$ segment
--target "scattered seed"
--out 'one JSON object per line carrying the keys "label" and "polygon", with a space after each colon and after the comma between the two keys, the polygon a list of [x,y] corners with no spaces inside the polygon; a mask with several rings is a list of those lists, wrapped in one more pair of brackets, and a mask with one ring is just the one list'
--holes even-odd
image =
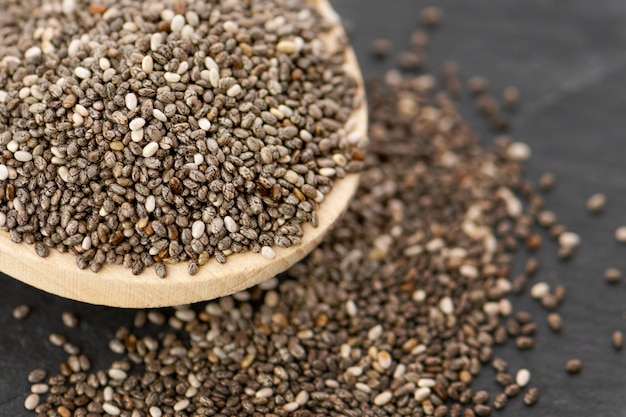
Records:
{"label": "scattered seed", "polygon": [[73,328],[77,327],[78,323],[78,318],[74,313],[70,312],[65,312],[63,313],[62,314],[62,321],[65,326],[69,328]]}
{"label": "scattered seed", "polygon": [[575,374],[579,373],[582,369],[582,362],[578,359],[571,359],[566,362],[565,368],[567,372],[571,374]]}
{"label": "scattered seed", "polygon": [[539,390],[534,387],[530,387],[524,395],[523,400],[524,404],[527,406],[532,406],[538,402],[539,398]]}
{"label": "scattered seed", "polygon": [[621,350],[623,346],[624,342],[624,339],[623,332],[619,330],[615,330],[612,334],[612,341],[613,345],[616,350]]}
{"label": "scattered seed", "polygon": [[626,226],[620,226],[622,227],[618,227],[615,231],[615,239],[620,243],[626,243]]}
{"label": "scattered seed", "polygon": [[530,371],[526,369],[522,368],[516,373],[515,381],[518,386],[523,387],[524,387],[529,383],[530,379]]}
{"label": "scattered seed", "polygon": [[592,214],[598,214],[604,211],[607,203],[607,198],[605,194],[600,193],[596,193],[591,196],[587,199],[586,206],[588,212]]}
{"label": "scattered seed", "polygon": [[19,320],[25,319],[30,313],[30,306],[29,306],[25,304],[22,304],[16,307],[15,307],[12,313],[13,318]]}

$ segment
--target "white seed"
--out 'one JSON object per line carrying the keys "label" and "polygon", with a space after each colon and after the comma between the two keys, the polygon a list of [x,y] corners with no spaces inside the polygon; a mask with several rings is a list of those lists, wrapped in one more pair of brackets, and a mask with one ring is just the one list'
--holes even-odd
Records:
{"label": "white seed", "polygon": [[74,108],[75,112],[79,113],[80,115],[84,117],[88,117],[89,115],[89,111],[84,106],[80,104],[76,104]]}
{"label": "white seed", "polygon": [[368,394],[371,392],[371,388],[366,384],[361,382],[357,382],[355,385],[355,388],[365,393],[369,393]]}
{"label": "white seed", "polygon": [[436,381],[434,379],[430,378],[422,378],[417,381],[418,388],[419,387],[424,387],[431,388],[435,386],[436,385]]}
{"label": "white seed", "polygon": [[137,117],[130,122],[129,125],[130,130],[135,131],[141,129],[145,126],[146,122],[144,118],[140,117]]}
{"label": "white seed", "polygon": [[431,393],[431,389],[427,387],[420,387],[419,389],[418,387],[414,393],[414,397],[416,401],[421,402],[425,400],[429,397]]}
{"label": "white seed", "polygon": [[512,159],[518,161],[524,161],[528,160],[531,156],[531,148],[526,144],[522,142],[513,142],[508,146],[507,151],[507,155]]}
{"label": "white seed", "polygon": [[150,41],[150,49],[153,51],[157,51],[158,47],[162,44],[163,39],[161,34],[160,33],[156,33],[151,36]]}
{"label": "white seed", "polygon": [[4,226],[6,223],[6,214],[2,212],[0,212],[0,227]]}
{"label": "white seed", "polygon": [[230,216],[225,216],[224,219],[224,224],[227,230],[231,233],[235,233],[239,231],[239,224]]}
{"label": "white seed", "polygon": [[85,236],[81,244],[82,249],[86,251],[90,249],[92,245],[92,241],[90,236],[88,235],[86,236]]}
{"label": "white seed", "polygon": [[536,299],[540,299],[549,294],[550,292],[550,287],[548,283],[544,282],[539,282],[535,284],[531,287],[530,293],[531,297]]}
{"label": "white seed", "polygon": [[320,175],[324,176],[325,177],[334,177],[336,173],[336,170],[333,168],[328,167],[324,167],[319,170]]}
{"label": "white seed", "polygon": [[255,397],[258,398],[267,398],[273,395],[273,389],[269,387],[264,387],[266,388],[262,388],[257,391],[256,390]]}
{"label": "white seed", "polygon": [[233,34],[237,33],[237,32],[239,28],[237,23],[233,21],[227,21],[223,23],[223,28],[225,31],[230,33]]}
{"label": "white seed", "polygon": [[271,260],[275,258],[276,254],[275,252],[271,247],[267,246],[263,246],[261,250],[261,255],[265,258],[269,260]]}
{"label": "white seed", "polygon": [[415,302],[420,303],[424,302],[426,298],[426,294],[427,295],[425,291],[421,289],[417,289],[419,290],[414,291],[412,295],[412,298]]}
{"label": "white seed", "polygon": [[113,416],[116,416],[120,414],[121,413],[120,409],[116,406],[110,403],[104,403],[102,406],[103,411]]}
{"label": "white seed", "polygon": [[297,410],[300,406],[301,405],[297,402],[295,401],[287,403],[283,406],[283,410],[286,412],[292,412]]}
{"label": "white seed", "polygon": [[531,375],[529,370],[524,368],[521,368],[516,374],[516,384],[522,387],[526,386],[529,383]]}
{"label": "white seed", "polygon": [[142,69],[146,74],[150,74],[153,70],[154,65],[153,63],[153,59],[150,55],[146,55],[142,60]]}
{"label": "white seed", "polygon": [[166,116],[162,111],[157,109],[153,109],[153,116],[158,120],[162,122],[167,122],[167,118]]}
{"label": "white seed", "polygon": [[24,204],[16,197],[12,200],[14,209],[19,212],[20,211],[24,210]]}
{"label": "white seed", "polygon": [[83,79],[87,79],[91,77],[91,71],[86,68],[79,66],[75,68],[74,73],[78,78]]}
{"label": "white seed", "polygon": [[145,203],[144,203],[146,210],[148,213],[152,213],[156,208],[156,200],[154,195],[149,195],[146,199]]}
{"label": "white seed", "polygon": [[9,175],[9,171],[6,165],[2,164],[0,164],[0,181],[3,181],[7,179]]}
{"label": "white seed", "polygon": [[8,92],[4,90],[0,90],[0,103],[6,103],[6,102],[8,98]]}
{"label": "white seed", "polygon": [[108,69],[111,68],[111,64],[109,60],[110,59],[104,58],[106,57],[101,57],[98,62],[99,64],[99,66],[103,71]]}
{"label": "white seed", "polygon": [[452,300],[450,297],[446,296],[446,297],[441,298],[439,302],[439,307],[442,312],[447,315],[453,314],[454,310],[454,305]]}
{"label": "white seed", "polygon": [[235,97],[241,94],[242,93],[242,89],[240,85],[239,84],[235,84],[227,90],[226,94],[230,97]]}
{"label": "white seed", "polygon": [[11,140],[7,145],[7,149],[12,152],[14,152],[18,151],[19,147],[19,145],[15,140]]}
{"label": "white seed", "polygon": [[213,69],[219,71],[219,66],[214,59],[210,57],[206,57],[205,59],[205,63],[206,69],[211,70]]}
{"label": "white seed", "polygon": [[201,220],[196,220],[192,225],[192,237],[196,239],[199,239],[204,233],[206,228],[206,224]]}
{"label": "white seed", "polygon": [[352,300],[348,300],[345,304],[346,312],[349,316],[354,317],[358,313],[358,309],[355,302]]}
{"label": "white seed", "polygon": [[48,392],[49,391],[49,387],[47,384],[43,383],[36,383],[38,384],[33,384],[31,387],[31,392],[35,394],[44,394]]}
{"label": "white seed", "polygon": [[153,407],[150,407],[149,412],[151,417],[160,417],[162,416],[162,412],[161,409],[155,406],[151,406]]}
{"label": "white seed", "polygon": [[483,305],[483,312],[488,315],[490,316],[494,316],[499,314],[500,312],[500,306],[498,302],[485,302]]}
{"label": "white seed", "polygon": [[40,47],[34,46],[25,51],[24,56],[27,60],[41,56],[42,52]]}
{"label": "white seed", "polygon": [[378,324],[371,328],[368,332],[368,339],[371,340],[377,340],[381,337],[383,333],[383,329],[382,325]]}
{"label": "white seed", "polygon": [[159,148],[159,144],[156,142],[150,142],[143,148],[142,152],[142,156],[146,158],[151,157],[155,155]]}
{"label": "white seed", "polygon": [[175,83],[180,82],[181,78],[181,75],[177,73],[171,72],[166,72],[163,76],[166,81],[171,83]]}
{"label": "white seed", "polygon": [[384,351],[380,351],[377,356],[377,359],[380,366],[384,369],[388,369],[390,368],[392,364],[392,360],[391,356],[388,352]]}
{"label": "white seed", "polygon": [[72,120],[75,127],[77,127],[83,125],[84,121],[84,117],[79,113],[78,112],[74,112],[72,115]]}
{"label": "white seed", "polygon": [[622,243],[626,243],[626,226],[620,226],[622,227],[618,227],[615,231],[615,237],[618,242]]}
{"label": "white seed", "polygon": [[460,274],[467,278],[472,279],[474,279],[478,277],[478,270],[475,265],[467,264],[463,264],[459,269]]}
{"label": "white seed", "polygon": [[64,165],[62,165],[57,169],[57,173],[60,178],[65,182],[68,182],[69,180],[69,172],[68,168]]}
{"label": "white seed", "polygon": [[113,396],[114,392],[112,388],[113,387],[108,386],[104,388],[103,393],[103,400],[109,402],[113,400]]}
{"label": "white seed", "polygon": [[571,249],[575,248],[579,245],[581,240],[579,235],[575,233],[571,232],[564,232],[559,235],[559,245],[567,249]]}
{"label": "white seed", "polygon": [[16,151],[14,154],[15,159],[21,162],[27,162],[32,160],[33,158],[31,153],[26,151]]}
{"label": "white seed", "polygon": [[347,372],[357,377],[362,375],[363,373],[363,368],[359,366],[351,366],[346,369],[346,373]]}
{"label": "white seed", "polygon": [[288,40],[281,40],[276,46],[276,51],[279,52],[287,54],[292,54],[292,53],[296,52],[297,48],[296,44],[294,41]]}
{"label": "white seed", "polygon": [[390,391],[384,391],[376,396],[374,399],[374,404],[378,406],[382,406],[385,405],[391,401],[392,397],[392,392]]}
{"label": "white seed", "polygon": [[125,104],[128,109],[132,111],[136,109],[138,104],[138,100],[136,95],[133,93],[127,93],[125,97]]}
{"label": "white seed", "polygon": [[170,27],[172,32],[180,32],[183,28],[186,22],[184,16],[177,14],[172,19],[170,23]]}
{"label": "white seed", "polygon": [[208,71],[208,75],[210,84],[216,89],[219,85],[219,77],[220,79],[219,71],[214,69],[212,69]]}
{"label": "white seed", "polygon": [[178,412],[184,410],[189,406],[190,402],[188,399],[183,399],[174,404],[173,409]]}
{"label": "white seed", "polygon": [[131,140],[136,143],[140,142],[143,140],[144,136],[144,129],[139,129],[137,130],[132,130],[131,133]]}
{"label": "white seed", "polygon": [[298,403],[302,406],[304,406],[308,401],[310,397],[309,392],[304,390],[303,390],[296,395],[295,400]]}
{"label": "white seed", "polygon": [[504,316],[508,316],[512,313],[513,309],[511,301],[509,299],[503,298],[498,302],[500,315]]}
{"label": "white seed", "polygon": [[39,405],[40,399],[39,395],[35,394],[31,394],[26,397],[26,398],[24,402],[24,408],[27,410],[33,410]]}
{"label": "white seed", "polygon": [[212,124],[211,123],[207,118],[202,118],[198,120],[198,125],[201,129],[205,131],[209,131],[211,127]]}
{"label": "white seed", "polygon": [[109,377],[115,380],[123,380],[127,378],[127,375],[125,371],[121,370],[122,369],[110,368],[108,372]]}

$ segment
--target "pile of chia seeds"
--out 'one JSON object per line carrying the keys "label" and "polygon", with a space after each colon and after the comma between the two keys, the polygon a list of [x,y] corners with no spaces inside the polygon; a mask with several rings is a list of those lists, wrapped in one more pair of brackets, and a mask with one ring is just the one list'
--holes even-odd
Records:
{"label": "pile of chia seeds", "polygon": [[303,223],[317,224],[317,210],[336,179],[361,169],[366,139],[352,135],[343,128],[359,103],[356,80],[344,69],[346,44],[340,33],[332,48],[319,39],[334,27],[308,3],[300,0],[225,1],[215,2],[175,0],[105,0],[95,3],[84,0],[28,1],[7,3],[0,15],[0,223],[13,242],[34,244],[36,252],[44,258],[51,249],[75,254],[78,268],[97,271],[105,264],[122,264],[137,274],[155,264],[158,276],[165,277],[167,262],[189,261],[190,274],[213,257],[222,264],[230,254],[250,251],[273,257],[273,247],[289,247],[300,243]]}

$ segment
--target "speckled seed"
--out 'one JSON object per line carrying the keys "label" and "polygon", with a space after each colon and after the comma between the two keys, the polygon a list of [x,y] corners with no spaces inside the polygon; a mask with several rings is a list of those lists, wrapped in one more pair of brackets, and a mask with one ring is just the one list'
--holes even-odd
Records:
{"label": "speckled seed", "polygon": [[47,371],[41,368],[39,368],[32,370],[29,374],[27,380],[32,384],[38,383],[42,381],[46,378],[47,374]]}
{"label": "speckled seed", "polygon": [[582,361],[578,359],[571,359],[566,362],[565,368],[567,372],[571,374],[575,374],[579,373],[582,369]]}
{"label": "speckled seed", "polygon": [[12,315],[14,319],[21,320],[27,317],[30,313],[30,308],[27,304],[23,304],[14,308]]}
{"label": "speckled seed", "polygon": [[596,214],[600,213],[605,209],[607,201],[606,195],[601,193],[596,193],[589,197],[586,203],[586,208],[590,214]]}
{"label": "speckled seed", "polygon": [[24,408],[27,410],[33,410],[39,405],[40,399],[39,395],[35,394],[31,394],[26,397],[26,398],[24,402]]}
{"label": "speckled seed", "polygon": [[374,404],[378,406],[383,406],[390,402],[392,398],[392,392],[390,391],[383,391],[383,392],[377,395],[374,399]]}
{"label": "speckled seed", "polygon": [[261,248],[261,252],[262,256],[269,260],[271,260],[275,258],[276,254],[274,250],[270,247],[268,246],[264,246]]}
{"label": "speckled seed", "polygon": [[524,405],[531,406],[537,403],[539,398],[539,391],[537,388],[533,387],[528,389],[523,398]]}
{"label": "speckled seed", "polygon": [[522,387],[526,386],[529,383],[531,375],[529,370],[524,368],[521,368],[516,374],[516,379],[515,377],[516,384]]}

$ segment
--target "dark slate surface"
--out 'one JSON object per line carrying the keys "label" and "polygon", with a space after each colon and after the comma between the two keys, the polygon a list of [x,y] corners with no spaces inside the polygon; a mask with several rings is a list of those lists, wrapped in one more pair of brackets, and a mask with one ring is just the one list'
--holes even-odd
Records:
{"label": "dark slate surface", "polygon": [[[626,267],[626,248],[613,241],[613,230],[626,222],[626,167],[623,162],[626,152],[626,89],[623,84],[626,71],[626,3],[621,0],[479,0],[465,1],[437,0],[446,12],[445,25],[432,34],[429,68],[438,69],[443,61],[454,59],[460,64],[462,76],[481,75],[489,79],[494,93],[511,84],[521,87],[523,104],[514,121],[513,136],[532,145],[533,158],[528,167],[528,178],[535,179],[549,169],[557,175],[557,188],[546,197],[550,207],[569,228],[581,234],[583,242],[577,256],[567,263],[558,262],[554,244],[546,243],[540,252],[541,270],[536,279],[567,286],[567,300],[560,310],[566,323],[561,335],[553,335],[544,325],[545,312],[527,296],[512,298],[514,306],[530,310],[539,323],[535,350],[520,353],[510,343],[496,353],[511,362],[512,368],[527,367],[532,371],[532,384],[542,389],[540,403],[532,409],[525,409],[520,398],[513,400],[505,411],[493,414],[505,416],[626,416],[626,352],[615,352],[611,346],[611,332],[616,329],[626,330],[626,283],[611,288],[602,281],[602,271],[608,266]],[[104,367],[114,358],[106,349],[106,341],[117,327],[131,322],[134,312],[75,303],[42,293],[2,275],[0,283],[0,416],[28,416],[22,405],[29,388],[25,377],[32,368],[42,366],[55,373],[65,354],[45,341],[49,332],[60,331],[85,348],[97,366]],[[381,62],[368,57],[370,41],[377,38],[387,38],[395,42],[395,52],[401,51],[408,43],[408,36],[417,26],[417,11],[428,3],[412,0],[333,0],[337,10],[356,25],[354,43],[366,75],[381,74],[395,62],[393,58]],[[595,192],[605,192],[610,199],[605,214],[593,217],[584,210],[585,199]],[[488,144],[492,136],[466,100],[464,111]],[[82,319],[78,330],[72,331],[63,328],[60,319],[62,311],[75,311]],[[584,362],[583,374],[571,377],[563,371],[565,360],[576,357]],[[21,302],[33,306],[33,313],[26,321],[11,319],[11,310]],[[476,383],[476,387],[495,388],[490,368]]]}

